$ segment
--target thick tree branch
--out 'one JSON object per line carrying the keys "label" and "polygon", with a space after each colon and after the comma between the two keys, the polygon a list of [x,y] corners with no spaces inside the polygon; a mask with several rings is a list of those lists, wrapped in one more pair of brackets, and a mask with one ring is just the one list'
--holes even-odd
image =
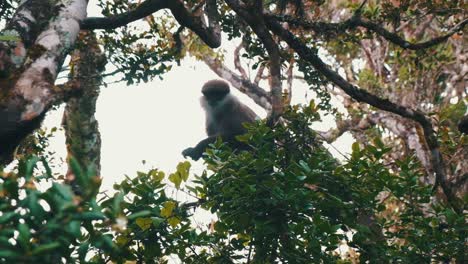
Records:
{"label": "thick tree branch", "polygon": [[342,120],[338,120],[336,121],[337,127],[335,128],[330,129],[327,131],[316,131],[323,140],[330,144],[332,143],[341,136],[345,133],[349,131],[362,131],[370,127],[370,125],[367,119],[365,118],[364,118],[357,122],[354,120],[350,119]]}
{"label": "thick tree branch", "polygon": [[318,55],[289,31],[285,30],[274,18],[266,16],[267,24],[271,30],[296,51],[299,56],[313,65],[315,69],[325,76],[327,79],[339,87],[351,97],[355,100],[360,102],[364,102],[379,109],[397,114],[403,117],[408,118],[420,124],[424,132],[424,136],[430,150],[431,156],[431,164],[436,176],[436,183],[440,184],[446,196],[449,203],[456,212],[460,213],[463,211],[458,203],[458,199],[450,187],[445,171],[442,156],[439,150],[439,144],[430,120],[425,114],[417,110],[413,110],[403,106],[393,103],[387,99],[383,99],[353,85],[348,82],[336,72],[330,69],[318,56]]}
{"label": "thick tree branch", "polygon": [[[68,159],[72,157],[85,169],[92,167],[98,177],[100,174],[100,161],[101,139],[98,127],[98,122],[95,117],[96,103],[99,93],[99,88],[102,82],[101,74],[105,67],[106,59],[99,47],[96,37],[92,32],[86,31],[81,31],[77,48],[72,54],[71,63],[73,66],[69,76],[70,80],[78,85],[82,92],[82,96],[72,98],[67,101],[63,117],[62,124],[65,130],[67,152]],[[71,168],[69,166],[66,179],[71,183],[74,190],[82,193],[87,191],[76,189],[76,178]]]}
{"label": "thick tree branch", "polygon": [[368,21],[363,20],[358,16],[356,23],[357,26],[361,26],[378,34],[385,38],[387,40],[403,48],[412,50],[416,50],[425,49],[442,43],[446,41],[450,37],[464,28],[468,23],[468,19],[465,19],[456,25],[451,29],[444,35],[434,38],[430,40],[418,43],[412,43],[404,39],[397,34],[389,31],[380,25],[376,23]]}
{"label": "thick tree branch", "polygon": [[[28,17],[28,21],[44,25],[41,32],[35,33],[36,39],[31,39],[34,43],[30,48],[35,52],[21,53],[13,47],[8,50],[0,49],[0,60],[2,54],[16,54],[16,66],[21,66],[24,70],[15,77],[11,79],[0,74],[0,85],[3,98],[0,107],[0,150],[0,163],[8,163],[12,158],[12,153],[21,140],[39,126],[47,110],[60,98],[64,91],[55,91],[53,85],[64,59],[69,50],[73,46],[79,31],[79,24],[86,15],[87,0],[75,0],[64,3],[59,2],[45,10],[41,9],[47,16]],[[37,1],[27,1],[22,5],[23,11],[14,16],[27,16],[39,7],[34,5]],[[19,23],[20,26],[28,27],[28,25]],[[39,6],[44,8],[44,4],[47,0]],[[49,11],[54,9],[56,14]]]}
{"label": "thick tree branch", "polygon": [[[220,16],[217,5],[217,0],[206,0],[205,11],[206,14],[208,19],[208,29],[211,33],[211,35],[216,39],[212,41],[214,44],[218,43],[217,44],[217,47],[221,45],[221,33]],[[212,48],[214,48],[215,44]]]}
{"label": "thick tree branch", "polygon": [[120,14],[107,17],[89,17],[82,21],[80,26],[82,30],[107,29],[114,29],[119,27],[124,26],[130,23],[148,16],[162,9],[168,8],[168,1],[162,0],[147,0],[142,3],[136,8],[125,13]]}
{"label": "thick tree branch", "polygon": [[206,26],[203,16],[195,16],[188,11],[185,7],[182,1],[178,0],[174,0],[170,1],[167,1],[169,8],[176,19],[180,24],[190,29],[198,35],[206,44],[212,48],[216,48],[220,46],[221,42],[221,38],[219,20],[219,15],[217,11],[216,2],[215,0],[207,0],[206,7],[206,14],[209,20],[209,26]]}
{"label": "thick tree branch", "polygon": [[300,27],[304,29],[312,30],[318,34],[323,34],[327,35],[331,33],[337,34],[345,32],[348,30],[356,29],[358,27],[363,27],[383,37],[387,40],[405,49],[418,50],[428,48],[444,42],[450,37],[464,28],[468,23],[468,18],[463,20],[443,35],[430,40],[418,43],[412,43],[404,39],[397,34],[389,31],[382,26],[380,24],[362,19],[359,13],[356,14],[344,22],[336,23],[319,22],[313,21],[308,21],[303,18],[299,19],[289,15],[285,15],[267,14],[266,16],[271,19],[272,18],[282,22],[287,22],[292,26]]}
{"label": "thick tree branch", "polygon": [[81,28],[90,30],[95,29],[112,29],[126,25],[131,22],[138,20],[150,15],[155,12],[166,8],[170,9],[175,18],[181,25],[190,29],[196,33],[207,45],[213,48],[219,47],[221,43],[219,19],[219,15],[217,11],[216,0],[207,0],[205,11],[209,21],[209,26],[207,26],[202,15],[194,15],[185,7],[183,1],[177,0],[173,0],[169,1],[165,0],[147,0],[134,9],[128,12],[108,17],[93,17],[85,19],[81,24]]}
{"label": "thick tree branch", "polygon": [[226,0],[226,2],[234,11],[238,15],[244,19],[261,41],[268,53],[270,65],[269,64],[270,74],[270,83],[272,99],[272,110],[269,114],[270,121],[276,122],[283,111],[281,73],[281,56],[279,48],[266,26],[263,17],[263,1],[259,0],[253,2],[251,5],[247,6],[236,0]]}

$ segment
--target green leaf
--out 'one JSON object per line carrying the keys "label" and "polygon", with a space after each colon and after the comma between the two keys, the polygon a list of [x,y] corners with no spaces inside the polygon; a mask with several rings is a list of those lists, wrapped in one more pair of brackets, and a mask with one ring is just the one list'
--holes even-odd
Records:
{"label": "green leaf", "polygon": [[135,222],[140,228],[144,231],[150,228],[153,222],[154,221],[150,218],[137,218]]}
{"label": "green leaf", "polygon": [[373,140],[373,144],[379,148],[382,149],[386,148],[385,147],[385,146],[380,137],[375,137]]}
{"label": "green leaf", "polygon": [[166,218],[170,217],[173,213],[173,211],[177,205],[176,202],[172,201],[166,201],[164,204],[162,209],[161,210],[161,216],[162,216]]}
{"label": "green leaf", "polygon": [[32,177],[34,169],[35,168],[37,163],[39,160],[40,159],[36,156],[32,156],[34,157],[29,158],[26,163],[25,174],[25,179],[28,180]]}
{"label": "green leaf", "polygon": [[352,151],[358,153],[360,152],[360,147],[358,142],[354,142],[352,145]]}
{"label": "green leaf", "polygon": [[2,216],[0,216],[0,224],[6,223],[13,219],[15,216],[19,216],[20,215],[15,212],[4,212]]}
{"label": "green leaf", "polygon": [[183,180],[186,181],[188,180],[189,173],[191,165],[190,162],[186,161],[182,162],[180,162],[177,166],[177,171],[180,175]]}
{"label": "green leaf", "polygon": [[13,246],[9,241],[9,238],[5,237],[0,237],[0,248],[14,248],[14,244]]}
{"label": "green leaf", "polygon": [[78,220],[90,221],[95,220],[105,220],[106,218],[104,214],[100,212],[82,212],[84,213],[75,214],[73,217],[73,219]]}
{"label": "green leaf", "polygon": [[81,188],[86,187],[87,181],[86,176],[81,167],[77,159],[73,157],[72,156],[69,160],[69,162],[71,169],[73,172],[77,180],[77,181],[80,185]]}
{"label": "green leaf", "polygon": [[53,183],[53,190],[54,190],[59,193],[62,198],[67,201],[72,201],[73,197],[73,193],[70,187],[71,186],[55,183]]}
{"label": "green leaf", "polygon": [[151,169],[150,174],[155,181],[160,182],[164,179],[165,175],[165,173],[161,171],[156,170],[152,170]]}
{"label": "green leaf", "polygon": [[29,247],[29,243],[31,238],[31,235],[29,227],[27,224],[19,224],[18,227],[19,234],[17,240],[21,246],[25,249]]}
{"label": "green leaf", "polygon": [[311,172],[311,168],[309,166],[305,161],[301,160],[299,162],[300,167],[307,173],[310,173]]}
{"label": "green leaf", "polygon": [[132,214],[127,217],[129,219],[127,220],[131,220],[141,217],[143,217],[151,215],[151,211],[147,210],[145,210],[135,213]]}
{"label": "green leaf", "polygon": [[177,173],[174,173],[170,174],[170,175],[168,179],[173,183],[174,183],[176,188],[179,189],[182,182],[182,178],[179,173],[175,172]]}
{"label": "green leaf", "polygon": [[307,177],[304,175],[300,175],[296,177],[298,178],[297,179],[300,181],[304,181]]}
{"label": "green leaf", "polygon": [[124,195],[123,190],[120,190],[120,192],[116,193],[113,198],[112,209],[114,215],[118,215],[120,213],[121,209],[121,204],[124,198]]}
{"label": "green leaf", "polygon": [[174,228],[182,221],[177,217],[171,217],[167,219],[169,220],[168,221],[169,225],[172,225],[170,226]]}
{"label": "green leaf", "polygon": [[81,235],[81,223],[78,221],[70,221],[68,224],[67,232],[73,235],[75,238],[79,238]]}
{"label": "green leaf", "polygon": [[155,227],[159,227],[165,220],[165,219],[158,217],[151,217],[153,226]]}
{"label": "green leaf", "polygon": [[83,243],[79,246],[77,251],[79,256],[80,260],[84,260],[86,256],[89,251],[89,242],[85,242]]}
{"label": "green leaf", "polygon": [[61,243],[59,242],[52,242],[47,244],[41,245],[35,248],[31,253],[33,255],[35,255],[51,251],[55,249],[60,247],[61,245]]}
{"label": "green leaf", "polygon": [[0,35],[0,41],[11,41],[18,42],[22,40],[17,36],[11,35]]}
{"label": "green leaf", "polygon": [[20,256],[21,256],[21,254],[14,251],[8,250],[6,250],[0,249],[0,258],[5,258],[7,259],[16,258]]}

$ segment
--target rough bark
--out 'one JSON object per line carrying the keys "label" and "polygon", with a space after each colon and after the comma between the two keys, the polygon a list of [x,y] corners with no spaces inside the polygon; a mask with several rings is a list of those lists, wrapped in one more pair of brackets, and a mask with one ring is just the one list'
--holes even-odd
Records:
{"label": "rough bark", "polygon": [[61,66],[66,55],[73,46],[79,31],[79,24],[86,16],[87,0],[59,1],[44,1],[32,0],[22,4],[14,16],[8,23],[2,34],[16,37],[16,41],[3,42],[0,46],[0,125],[0,163],[5,164],[11,161],[13,152],[21,140],[39,126],[47,110],[56,102],[63,98],[69,91],[54,89],[54,83]]}
{"label": "rough bark", "polygon": [[[68,160],[72,157],[78,162],[83,169],[93,168],[97,176],[100,175],[100,156],[101,140],[98,128],[98,123],[95,117],[96,104],[102,79],[100,75],[104,69],[105,63],[105,58],[98,45],[95,35],[90,32],[82,31],[80,34],[76,50],[72,53],[71,62],[71,66],[70,81],[82,91],[82,96],[72,98],[67,102],[62,123],[65,131]],[[67,173],[67,180],[73,184],[75,177],[70,167]]]}

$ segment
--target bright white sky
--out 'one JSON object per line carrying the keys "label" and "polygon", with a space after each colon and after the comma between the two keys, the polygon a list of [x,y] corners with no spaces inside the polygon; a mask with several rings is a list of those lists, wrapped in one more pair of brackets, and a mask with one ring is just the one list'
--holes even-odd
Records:
{"label": "bright white sky", "polygon": [[[101,161],[103,182],[101,190],[110,190],[115,182],[122,180],[125,174],[132,177],[137,170],[144,170],[154,167],[158,168],[168,173],[174,171],[177,163],[184,160],[180,153],[184,149],[195,144],[206,136],[204,128],[204,113],[199,104],[200,88],[207,80],[219,78],[203,63],[189,58],[182,61],[180,67],[175,67],[168,73],[163,76],[163,80],[156,79],[151,82],[128,86],[124,83],[116,83],[102,88],[97,104],[97,111],[96,116],[99,122],[102,141],[102,148]],[[63,131],[59,131],[51,141],[50,149],[57,153],[57,158],[65,158],[66,154]],[[303,84],[296,80],[293,92],[293,103],[306,103],[311,94]],[[60,110],[49,113],[43,125],[48,128],[54,127],[60,127],[63,111],[63,106]],[[332,145],[342,153],[348,153],[353,139],[349,135],[345,135]],[[265,111],[256,105],[246,96],[233,89],[234,94],[261,116],[265,117]],[[330,117],[321,124],[317,124],[315,128],[324,131],[334,125]],[[90,16],[101,16],[95,5],[95,1],[90,1],[88,11]],[[203,168],[203,162],[192,162],[192,172],[200,172]],[[223,48],[232,51],[235,43],[224,41]],[[226,64],[233,69],[233,60],[229,53],[226,56]],[[141,164],[144,159],[147,165]],[[335,153],[334,149],[330,150]]]}

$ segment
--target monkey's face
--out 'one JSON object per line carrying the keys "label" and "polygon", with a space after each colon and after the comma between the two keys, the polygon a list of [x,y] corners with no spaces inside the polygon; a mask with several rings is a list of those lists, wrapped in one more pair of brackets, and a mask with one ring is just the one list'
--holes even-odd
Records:
{"label": "monkey's face", "polygon": [[215,95],[205,96],[204,97],[206,101],[211,107],[215,107],[221,103],[224,99],[226,95],[224,94],[219,94]]}
{"label": "monkey's face", "polygon": [[209,107],[211,110],[215,110],[224,104],[223,102],[227,99],[230,92],[229,85],[225,81],[219,80],[211,80],[204,84],[202,88],[202,92],[203,96],[201,99],[201,104],[207,111]]}
{"label": "monkey's face", "polygon": [[212,91],[208,93],[202,93],[204,94],[202,98],[202,99],[206,101],[207,104],[211,107],[215,107],[222,103],[225,99],[228,94],[229,93],[217,91]]}

